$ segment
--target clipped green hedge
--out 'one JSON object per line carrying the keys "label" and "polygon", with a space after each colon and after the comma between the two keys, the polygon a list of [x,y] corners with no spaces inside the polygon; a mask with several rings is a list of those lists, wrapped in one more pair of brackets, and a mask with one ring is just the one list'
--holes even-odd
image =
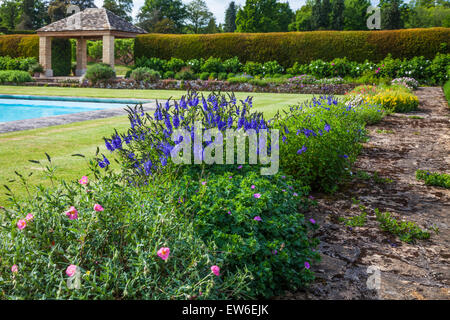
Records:
{"label": "clipped green hedge", "polygon": [[52,40],[52,67],[54,76],[70,76],[72,67],[71,58],[72,53],[70,40],[66,39],[59,39],[57,38]]}
{"label": "clipped green hedge", "polygon": [[428,28],[426,29],[413,29],[378,31],[322,31],[278,33],[233,33],[198,35],[182,35],[150,34],[138,36],[135,41],[135,59],[142,57],[156,57],[168,60],[173,57],[185,60],[214,57],[224,59],[228,59],[237,56],[241,62],[251,61],[264,62],[276,60],[284,67],[291,67],[295,62],[306,63],[318,59],[329,61],[333,59],[346,57],[353,61],[362,62],[367,59],[371,61],[377,62],[385,58],[389,52],[395,58],[412,58],[416,56],[423,56],[429,59],[433,59],[437,52],[450,53],[450,28]]}
{"label": "clipped green hedge", "polygon": [[9,56],[13,58],[22,57],[32,57],[39,58],[39,37],[36,35],[23,35],[15,34],[13,35],[0,35],[0,56]]}

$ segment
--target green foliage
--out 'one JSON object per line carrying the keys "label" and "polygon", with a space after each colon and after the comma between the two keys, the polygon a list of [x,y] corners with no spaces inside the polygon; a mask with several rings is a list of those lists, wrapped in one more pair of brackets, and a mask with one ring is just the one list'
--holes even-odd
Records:
{"label": "green foliage", "polygon": [[96,61],[100,61],[102,59],[103,51],[103,46],[102,41],[88,41],[87,44],[87,52],[89,57]]}
{"label": "green foliage", "polygon": [[442,85],[443,84],[448,80],[450,80],[450,54],[441,54],[439,52],[433,60],[430,66],[430,70],[431,76],[434,81],[434,83]]}
{"label": "green foliage", "polygon": [[450,189],[450,174],[434,172],[433,173],[428,171],[421,170],[417,170],[416,173],[416,179],[418,180],[422,180],[428,185],[441,187],[445,188]]}
{"label": "green foliage", "polygon": [[[158,32],[165,31],[165,29],[171,33],[180,33],[183,27],[183,23],[187,16],[187,12],[186,7],[181,0],[147,0],[141,8],[137,16],[139,22],[138,24],[147,31]],[[164,28],[169,25],[168,29]]]}
{"label": "green foliage", "polygon": [[184,67],[186,68],[182,68],[180,72],[179,72],[175,75],[175,79],[180,80],[194,80],[197,78],[196,76],[189,67]]}
{"label": "green foliage", "polygon": [[[305,196],[308,190],[289,178],[279,174],[265,178],[250,168],[245,167],[238,171],[213,174],[203,176],[200,170],[191,169],[194,173],[185,173],[177,189],[182,203],[180,210],[185,212],[192,220],[199,235],[207,242],[215,242],[217,252],[222,252],[226,269],[231,272],[245,268],[252,274],[253,280],[250,285],[251,292],[258,296],[269,297],[287,290],[302,287],[313,279],[313,274],[305,267],[305,263],[319,258],[318,253],[312,250],[318,244],[318,240],[308,238],[308,231],[317,229],[317,225],[305,220],[304,216],[297,211],[299,206],[304,208],[308,205]],[[254,194],[260,194],[261,198],[255,198]],[[259,217],[262,221],[257,221],[254,217]],[[200,181],[207,182],[203,186]]]}
{"label": "green foliage", "polygon": [[137,58],[135,63],[135,67],[146,67],[153,70],[157,71],[161,73],[162,72],[168,71],[167,65],[167,61],[162,59],[156,58],[152,58],[140,57],[142,58]]}
{"label": "green foliage", "polygon": [[33,57],[29,58],[12,58],[8,56],[1,57],[0,55],[0,70],[18,70],[27,71],[31,68],[30,67],[38,63],[37,59]]}
{"label": "green foliage", "polygon": [[338,220],[342,222],[347,226],[352,227],[362,227],[366,224],[367,220],[366,215],[367,217],[367,213],[365,212],[363,212],[359,215],[357,215],[349,218],[339,217],[339,219]]}
{"label": "green foliage", "polygon": [[200,58],[202,59],[192,59],[186,62],[187,66],[191,68],[194,73],[199,73],[201,70],[201,68],[204,63],[204,59]]}
{"label": "green foliage", "polygon": [[[110,174],[99,176],[96,168],[89,174],[91,182],[84,186],[74,182],[63,182],[51,190],[40,187],[35,196],[24,203],[2,212],[0,222],[3,227],[0,236],[1,299],[178,299],[188,299],[194,297],[201,299],[222,299],[254,297],[249,289],[251,278],[249,271],[230,264],[225,253],[217,252],[215,243],[202,240],[198,235],[196,223],[183,214],[177,201],[176,184],[164,182],[145,188],[131,187],[122,183],[120,175]],[[68,265],[76,265],[79,269],[79,289],[70,288],[66,271]],[[24,218],[30,212],[34,216],[23,230],[19,230],[16,225],[17,221]],[[162,247],[170,247],[170,257],[165,261],[158,257],[157,251]],[[78,219],[70,220],[65,212],[73,205],[78,211]],[[213,265],[221,266],[221,277],[214,276],[209,268]],[[92,207],[98,202],[105,210],[97,213]],[[17,274],[10,271],[13,264],[19,268]],[[77,285],[76,274],[71,284]]]}
{"label": "green foliage", "polygon": [[71,74],[71,64],[72,60],[71,53],[72,55],[71,43],[68,39],[60,39],[56,38],[52,40],[52,62],[53,76],[67,76]]}
{"label": "green foliage", "polygon": [[174,79],[175,77],[175,72],[174,72],[170,70],[165,72],[163,77],[165,78],[163,79]]}
{"label": "green foliage", "polygon": [[[134,58],[133,56],[134,48],[134,39],[116,39],[115,42],[115,58],[119,60],[123,65],[127,65],[127,66],[131,64]],[[131,0],[124,0],[126,1],[130,1]]]}
{"label": "green foliage", "polygon": [[109,65],[105,64],[95,64],[88,68],[88,69],[85,75],[85,78],[92,82],[94,84],[98,83],[99,82],[109,80],[115,77],[115,73],[113,68]]}
{"label": "green foliage", "polygon": [[237,7],[234,1],[231,1],[227,9],[226,8],[225,17],[224,32],[235,32],[236,28],[236,27]]}
{"label": "green foliage", "polygon": [[10,83],[16,83],[16,84],[33,81],[33,80],[29,73],[25,71],[15,70],[1,70],[0,73],[0,82],[1,84]]}
{"label": "green foliage", "polygon": [[247,74],[254,76],[258,75],[263,74],[264,70],[263,68],[263,64],[256,62],[251,61],[247,61],[243,68],[243,71]]}
{"label": "green foliage", "polygon": [[263,64],[263,75],[270,75],[281,74],[284,72],[284,68],[280,65],[279,65],[277,61],[270,61]]}
{"label": "green foliage", "polygon": [[175,58],[172,58],[167,62],[166,67],[167,71],[172,71],[175,73],[179,72],[186,64],[185,63],[183,60]]}
{"label": "green foliage", "polygon": [[199,79],[202,80],[208,80],[208,79],[210,75],[210,73],[206,72],[202,72],[201,74],[200,72]]}
{"label": "green foliage", "polygon": [[223,62],[223,66],[226,72],[229,73],[236,73],[234,74],[241,72],[243,67],[242,63],[239,61],[238,57],[234,57],[229,59],[228,59]]}
{"label": "green foliage", "polygon": [[153,83],[158,81],[161,77],[160,73],[157,71],[144,67],[140,67],[133,70],[132,71],[130,75],[130,78],[136,81],[143,81]]}
{"label": "green foliage", "polygon": [[[450,106],[450,80],[448,80],[444,85],[443,87],[444,93],[448,102],[449,108]],[[450,74],[449,75],[450,77]]]}
{"label": "green foliage", "polygon": [[424,230],[417,226],[414,222],[406,221],[399,221],[396,219],[388,212],[381,213],[378,209],[375,209],[376,217],[377,221],[380,223],[380,227],[382,230],[398,236],[400,240],[409,243],[415,243],[416,239],[422,240],[425,239],[429,239],[430,233]]}
{"label": "green foliage", "polygon": [[220,58],[215,58],[211,57],[207,59],[201,67],[201,71],[203,72],[216,73],[224,72],[225,70],[224,66],[222,63]]}
{"label": "green foliage", "polygon": [[288,3],[281,3],[276,0],[246,0],[245,5],[238,11],[236,19],[236,32],[247,32],[251,33],[260,32],[273,32],[288,31],[288,26],[292,21],[294,17],[294,13],[290,8]]}
{"label": "green foliage", "polygon": [[287,114],[275,116],[274,126],[280,130],[280,154],[284,155],[280,159],[280,165],[283,170],[315,189],[323,190],[331,192],[335,190],[342,177],[347,175],[361,147],[360,143],[365,137],[364,127],[366,119],[381,119],[384,115],[383,109],[375,105],[363,104],[353,107],[329,97],[328,98],[314,99],[312,103],[296,106],[292,106]]}

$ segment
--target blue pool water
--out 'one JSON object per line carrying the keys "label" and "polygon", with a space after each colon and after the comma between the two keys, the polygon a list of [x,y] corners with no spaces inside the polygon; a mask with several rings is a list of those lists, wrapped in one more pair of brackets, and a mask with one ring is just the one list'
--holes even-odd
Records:
{"label": "blue pool water", "polygon": [[133,105],[137,102],[124,100],[119,102],[119,100],[110,100],[104,99],[102,103],[100,99],[90,99],[92,100],[80,98],[60,98],[58,101],[56,97],[35,97],[27,96],[27,98],[10,98],[11,96],[7,98],[0,97],[0,123],[18,120],[30,119],[83,112],[97,110],[120,108],[124,108],[128,105]]}

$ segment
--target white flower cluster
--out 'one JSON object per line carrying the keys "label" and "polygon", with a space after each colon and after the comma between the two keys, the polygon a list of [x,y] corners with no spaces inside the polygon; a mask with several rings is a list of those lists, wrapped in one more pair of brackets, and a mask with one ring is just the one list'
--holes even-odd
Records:
{"label": "white flower cluster", "polygon": [[397,78],[392,80],[391,84],[394,85],[398,85],[403,86],[411,90],[415,90],[416,89],[419,87],[419,82],[413,78],[407,77],[400,77],[402,78]]}

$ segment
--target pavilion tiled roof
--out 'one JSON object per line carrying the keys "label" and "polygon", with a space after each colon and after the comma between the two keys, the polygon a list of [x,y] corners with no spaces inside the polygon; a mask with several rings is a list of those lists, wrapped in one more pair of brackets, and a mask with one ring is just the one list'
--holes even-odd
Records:
{"label": "pavilion tiled roof", "polygon": [[[116,31],[132,33],[147,33],[144,30],[134,25],[104,8],[88,8],[80,12],[74,14],[69,17],[59,20],[37,30],[39,32],[53,32],[76,31]],[[75,25],[74,21],[79,21],[79,23]]]}

